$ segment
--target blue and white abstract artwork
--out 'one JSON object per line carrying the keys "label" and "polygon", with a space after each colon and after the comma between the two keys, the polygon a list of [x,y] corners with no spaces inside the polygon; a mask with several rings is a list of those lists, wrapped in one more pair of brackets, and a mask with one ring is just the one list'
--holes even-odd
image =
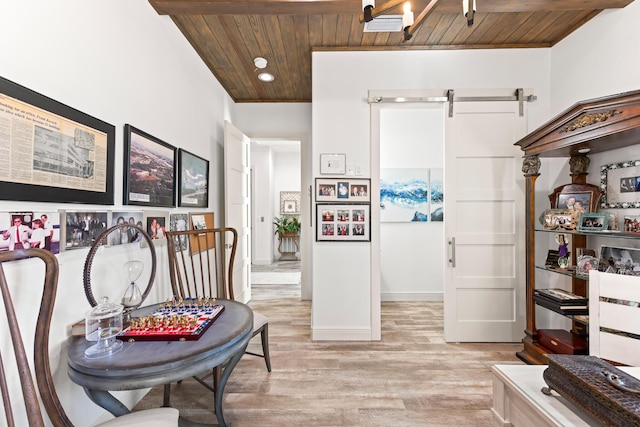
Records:
{"label": "blue and white abstract artwork", "polygon": [[444,198],[443,175],[443,168],[434,168],[430,170],[430,220],[442,222],[444,219]]}
{"label": "blue and white abstract artwork", "polygon": [[430,211],[429,206],[430,195],[429,186],[429,169],[413,168],[382,168],[381,173],[380,186],[381,222],[425,222],[429,220]]}

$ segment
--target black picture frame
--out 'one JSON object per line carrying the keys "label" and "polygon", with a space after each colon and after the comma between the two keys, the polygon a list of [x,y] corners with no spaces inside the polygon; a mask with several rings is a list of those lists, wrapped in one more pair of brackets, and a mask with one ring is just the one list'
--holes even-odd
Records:
{"label": "black picture frame", "polygon": [[127,123],[124,127],[124,180],[123,201],[124,205],[132,205],[162,207],[175,207],[176,191],[176,158],[177,148]]}
{"label": "black picture frame", "polygon": [[326,241],[329,242],[367,242],[371,241],[371,233],[370,204],[351,204],[329,203],[318,203],[316,206],[316,242]]}
{"label": "black picture frame", "polygon": [[[5,118],[26,126],[33,126],[33,138],[29,141],[10,134],[10,156],[2,161],[12,165],[19,163],[20,174],[12,173],[11,179],[0,179],[1,186],[0,199],[5,200],[114,205],[115,126],[103,121],[4,78],[0,77],[0,119]],[[26,151],[27,161],[17,162],[10,157],[19,152],[22,157]],[[25,166],[32,173],[25,174]],[[61,151],[66,157],[60,157]]]}
{"label": "black picture frame", "polygon": [[178,180],[179,184],[178,189],[178,207],[208,207],[209,187],[209,161],[192,153],[183,149],[179,149],[178,154]]}

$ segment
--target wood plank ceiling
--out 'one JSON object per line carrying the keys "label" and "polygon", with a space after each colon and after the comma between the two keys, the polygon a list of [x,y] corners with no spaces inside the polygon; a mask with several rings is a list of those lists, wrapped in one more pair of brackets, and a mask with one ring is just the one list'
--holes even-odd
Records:
{"label": "wood plank ceiling", "polygon": [[[463,14],[461,0],[410,0],[417,21],[411,28],[412,39],[403,42],[403,32],[363,32],[362,0],[148,0],[159,15],[169,15],[217,79],[235,102],[310,102],[312,98],[311,87],[311,51],[355,51],[510,48],[530,48],[551,47],[605,9],[623,8],[633,0],[478,0],[473,25],[469,27]],[[390,4],[399,4],[383,13],[402,15],[402,4],[396,0],[376,0],[375,13]],[[259,71],[268,71],[276,77],[273,82],[262,82],[257,77]],[[263,70],[257,70],[253,60],[256,56],[268,59],[268,66]],[[420,17],[422,10],[429,11],[424,20]]]}

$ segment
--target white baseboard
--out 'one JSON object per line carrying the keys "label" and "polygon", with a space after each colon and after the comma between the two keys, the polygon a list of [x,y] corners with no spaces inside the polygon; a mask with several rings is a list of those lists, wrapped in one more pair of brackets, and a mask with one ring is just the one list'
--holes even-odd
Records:
{"label": "white baseboard", "polygon": [[442,302],[444,300],[443,296],[443,292],[392,292],[388,293],[381,293],[381,301],[438,301]]}
{"label": "white baseboard", "polygon": [[348,340],[357,341],[371,341],[372,333],[370,328],[356,329],[323,328],[312,328],[312,341],[350,341]]}
{"label": "white baseboard", "polygon": [[272,263],[268,260],[259,260],[253,259],[252,262],[252,264],[257,265],[269,265]]}

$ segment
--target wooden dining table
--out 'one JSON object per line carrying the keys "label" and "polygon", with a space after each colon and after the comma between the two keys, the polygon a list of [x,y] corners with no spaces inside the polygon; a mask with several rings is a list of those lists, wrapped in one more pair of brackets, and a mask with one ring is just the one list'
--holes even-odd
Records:
{"label": "wooden dining table", "polygon": [[[224,388],[231,373],[244,353],[252,334],[253,322],[253,311],[246,305],[237,301],[219,299],[216,303],[224,305],[225,309],[207,330],[197,340],[177,341],[146,341],[124,342],[121,348],[112,354],[101,357],[91,358],[85,356],[85,350],[95,344],[84,337],[73,337],[68,350],[68,373],[71,380],[82,387],[91,400],[117,417],[129,413],[129,409],[110,392],[116,391],[142,389],[167,384],[188,378],[219,366],[222,370],[217,392],[212,394],[218,426],[226,426],[222,405]],[[132,317],[146,316],[156,310],[160,304],[156,304],[138,309],[131,313]],[[181,418],[180,426],[198,426],[214,424],[197,424]]]}

